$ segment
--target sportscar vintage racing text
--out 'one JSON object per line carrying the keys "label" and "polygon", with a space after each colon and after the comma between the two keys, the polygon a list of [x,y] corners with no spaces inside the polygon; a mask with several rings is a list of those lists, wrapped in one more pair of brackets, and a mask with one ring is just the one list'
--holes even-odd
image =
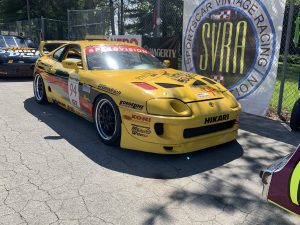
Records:
{"label": "sportscar vintage racing text", "polygon": [[221,85],[210,79],[199,75],[166,68],[161,62],[145,49],[126,43],[102,41],[73,41],[65,44],[53,51],[42,56],[36,64],[34,79],[34,93],[36,101],[41,104],[49,102],[56,103],[66,109],[81,116],[94,123],[99,136],[104,143],[110,145],[119,145],[123,148],[163,154],[177,154],[195,151],[229,142],[236,139],[241,108],[239,104],[230,92]]}

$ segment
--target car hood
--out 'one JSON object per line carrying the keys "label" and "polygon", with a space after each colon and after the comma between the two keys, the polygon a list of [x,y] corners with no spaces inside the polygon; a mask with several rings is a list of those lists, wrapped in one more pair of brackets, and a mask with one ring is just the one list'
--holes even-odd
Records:
{"label": "car hood", "polygon": [[224,93],[228,91],[224,87],[203,76],[172,69],[155,69],[151,70],[141,70],[107,71],[91,71],[95,73],[94,78],[99,77],[98,85],[103,83],[103,78],[106,77],[108,85],[119,90],[123,93],[141,93],[147,100],[155,98],[175,98],[187,103],[192,102],[212,100],[217,99],[221,99],[225,97]]}

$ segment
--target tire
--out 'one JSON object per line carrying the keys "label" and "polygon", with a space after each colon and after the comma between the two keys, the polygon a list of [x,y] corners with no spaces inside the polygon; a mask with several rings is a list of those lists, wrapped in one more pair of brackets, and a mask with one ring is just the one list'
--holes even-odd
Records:
{"label": "tire", "polygon": [[104,95],[99,97],[95,103],[94,108],[94,123],[99,136],[103,143],[107,145],[111,145],[116,146],[120,145],[121,133],[121,118],[119,110],[112,98],[106,95]]}
{"label": "tire", "polygon": [[297,100],[293,108],[291,116],[290,125],[290,126],[293,131],[297,131],[300,130],[300,99],[298,100]]}
{"label": "tire", "polygon": [[48,103],[47,97],[45,89],[45,87],[42,76],[40,74],[36,74],[34,78],[33,84],[33,88],[35,99],[38,104],[44,104]]}

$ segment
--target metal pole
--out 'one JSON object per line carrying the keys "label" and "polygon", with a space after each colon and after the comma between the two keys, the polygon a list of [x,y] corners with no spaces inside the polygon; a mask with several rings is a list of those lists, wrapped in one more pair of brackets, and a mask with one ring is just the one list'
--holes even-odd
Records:
{"label": "metal pole", "polygon": [[68,40],[70,40],[70,11],[68,8],[67,12],[68,22]]}
{"label": "metal pole", "polygon": [[43,17],[41,17],[41,40],[44,41],[45,39],[45,22]]}
{"label": "metal pole", "polygon": [[294,0],[290,0],[290,6],[289,13],[288,24],[286,40],[285,45],[284,58],[282,74],[280,90],[279,96],[278,107],[278,112],[277,110],[278,115],[281,115],[282,111],[282,107],[284,90],[286,77],[287,66],[287,62],[289,51],[291,37],[293,20],[294,12]]}
{"label": "metal pole", "polygon": [[29,0],[27,0],[27,18],[29,22],[30,20],[30,7]]}
{"label": "metal pole", "polygon": [[121,30],[120,34],[123,35],[124,35],[124,0],[121,0],[121,14],[120,18],[121,22]]}
{"label": "metal pole", "polygon": [[158,37],[160,36],[160,31],[161,19],[160,15],[162,14],[160,14],[161,8],[161,0],[157,0],[156,3],[156,21],[154,21],[155,23],[155,36]]}
{"label": "metal pole", "polygon": [[31,30],[31,23],[30,19],[31,21],[30,14],[30,5],[29,0],[25,1],[27,2],[27,13],[28,27],[29,31],[28,29],[28,34],[27,35],[31,34],[32,33]]}

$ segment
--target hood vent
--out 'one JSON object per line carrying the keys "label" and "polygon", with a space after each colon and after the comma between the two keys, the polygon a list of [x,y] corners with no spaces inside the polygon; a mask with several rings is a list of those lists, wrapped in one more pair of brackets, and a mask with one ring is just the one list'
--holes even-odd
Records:
{"label": "hood vent", "polygon": [[194,86],[200,86],[207,85],[207,84],[201,81],[197,80],[191,85]]}
{"label": "hood vent", "polygon": [[213,80],[205,77],[206,78],[203,78],[201,79],[211,84],[216,84],[218,83]]}
{"label": "hood vent", "polygon": [[174,84],[166,83],[155,83],[158,85],[164,88],[171,89],[172,88],[176,88],[183,87],[183,85]]}

